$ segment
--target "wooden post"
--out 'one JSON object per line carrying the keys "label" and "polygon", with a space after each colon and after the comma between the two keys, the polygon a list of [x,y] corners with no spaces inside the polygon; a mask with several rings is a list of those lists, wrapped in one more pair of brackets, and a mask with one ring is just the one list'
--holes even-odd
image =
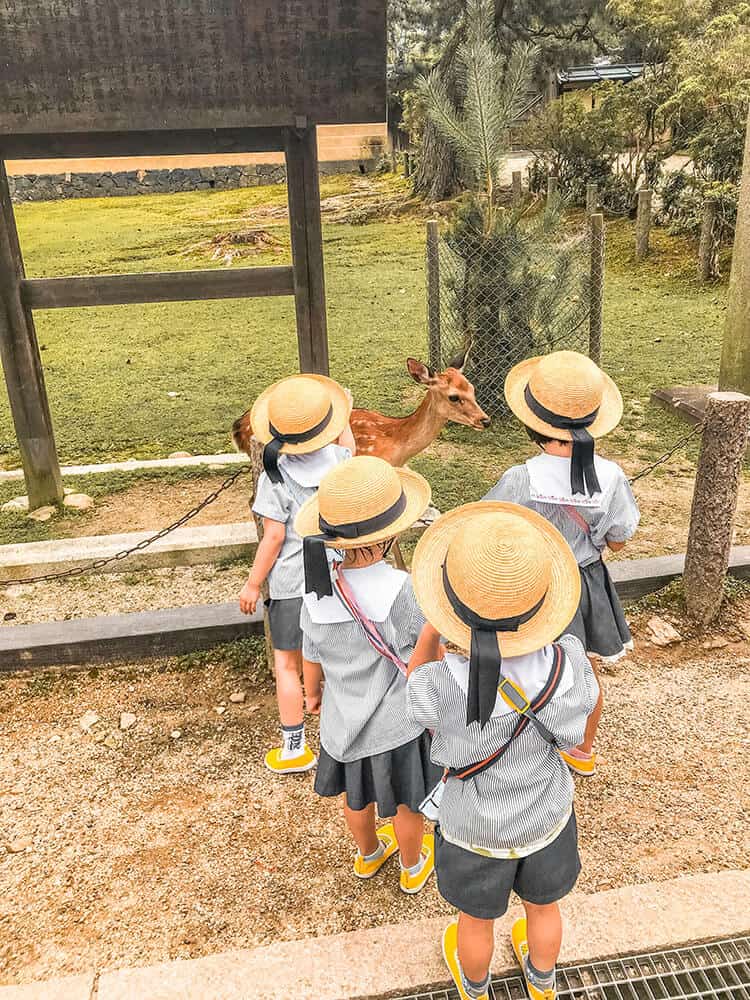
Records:
{"label": "wooden post", "polygon": [[652,201],[653,193],[651,189],[640,189],[638,193],[636,229],[636,260],[641,261],[645,259],[649,251],[649,242],[652,217]]}
{"label": "wooden post", "polygon": [[[257,493],[258,482],[263,471],[263,447],[259,441],[253,437],[250,446],[250,454],[253,502]],[[272,676],[274,675],[274,658],[266,602],[269,597],[269,589],[267,580],[261,588],[261,599],[263,603],[263,621],[267,664]],[[258,543],[259,545],[263,536],[263,518],[253,513]]]}
{"label": "wooden post", "polygon": [[286,130],[285,145],[287,168],[288,197],[294,276],[300,371],[329,375],[326,305],[316,127],[312,125],[304,128]]}
{"label": "wooden post", "polygon": [[750,394],[750,114],[749,110],[744,156],[743,171],[740,189],[730,281],[726,324],[724,333],[719,384],[720,389],[732,389]]}
{"label": "wooden post", "polygon": [[598,210],[598,184],[595,182],[588,182],[586,189],[586,213],[588,218],[591,218]]}
{"label": "wooden post", "polygon": [[514,208],[521,205],[523,193],[522,186],[522,171],[512,171],[512,205]]}
{"label": "wooden post", "polygon": [[429,362],[430,367],[437,372],[442,367],[441,320],[440,254],[439,249],[439,226],[436,220],[427,221],[426,252],[427,286]]}
{"label": "wooden post", "polygon": [[21,283],[25,275],[4,161],[0,160],[0,350],[11,410],[23,466],[30,509],[62,502],[63,489],[43,371],[32,314],[21,300]]}
{"label": "wooden post", "polygon": [[605,235],[603,214],[594,212],[590,219],[590,238],[591,242],[590,261],[590,305],[589,328],[589,356],[597,365],[601,365],[602,351],[604,273],[605,265]]}
{"label": "wooden post", "polygon": [[551,174],[548,176],[547,187],[547,200],[551,201],[557,198],[559,194],[559,178],[555,175]]}
{"label": "wooden post", "polygon": [[716,392],[709,395],[691,512],[690,525],[684,576],[684,586],[688,613],[701,624],[705,626],[715,619],[719,612],[723,595],[724,581],[729,561],[742,464],[750,430],[750,397],[734,392]]}
{"label": "wooden post", "polygon": [[713,199],[706,199],[703,206],[703,214],[698,255],[698,276],[700,281],[705,283],[716,277],[715,266],[714,230],[718,212],[718,205]]}

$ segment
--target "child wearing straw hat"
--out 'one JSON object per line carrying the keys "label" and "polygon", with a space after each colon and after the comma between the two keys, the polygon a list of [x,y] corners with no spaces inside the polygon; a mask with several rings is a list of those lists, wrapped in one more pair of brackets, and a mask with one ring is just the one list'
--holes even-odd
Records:
{"label": "child wearing straw hat", "polygon": [[[264,470],[259,479],[252,510],[263,519],[264,531],[247,581],[240,595],[240,609],[247,614],[254,614],[265,580],[269,585],[268,617],[274,653],[276,688],[282,734],[282,746],[271,749],[265,757],[266,766],[278,776],[307,771],[314,767],[317,759],[305,740],[303,686],[300,678],[304,671],[306,687],[315,688],[318,680],[313,675],[308,682],[309,668],[303,663],[300,618],[303,590],[302,540],[294,530],[294,519],[301,506],[313,495],[326,472],[349,457],[354,446],[349,424],[352,405],[351,396],[334,379],[308,374],[289,377],[269,387],[258,397],[249,415],[254,436],[264,445],[263,460]],[[315,714],[319,709],[319,698],[307,691],[307,709]]]}
{"label": "child wearing straw hat", "polygon": [[[443,934],[443,953],[462,1000],[488,1000],[494,920],[505,913],[513,889],[520,897],[527,915],[513,924],[512,941],[532,1000],[555,1000],[555,966],[563,933],[558,901],[571,890],[580,871],[572,776],[557,751],[579,741],[597,697],[597,682],[579,639],[566,635],[554,642],[573,616],[580,597],[580,576],[574,555],[562,535],[538,513],[513,504],[477,502],[447,513],[430,526],[417,545],[412,566],[414,591],[427,619],[408,669],[407,701],[411,719],[433,729],[432,759],[447,770],[432,803],[437,803],[436,868],[439,893],[460,912]],[[445,655],[439,644],[441,635],[469,655]]]}
{"label": "child wearing straw hat", "polygon": [[[484,499],[516,502],[539,512],[560,530],[575,553],[580,569],[582,587],[581,602],[567,631],[579,638],[590,655],[611,662],[625,656],[634,643],[623,610],[601,555],[606,548],[618,552],[635,533],[641,516],[627,479],[619,465],[595,454],[595,440],[611,432],[622,418],[623,402],[616,384],[592,360],[576,352],[562,351],[530,359],[515,366],[506,377],[505,396],[512,411],[523,423],[531,439],[540,446],[541,454],[507,471]],[[602,710],[601,694],[580,745],[565,753],[565,760],[574,772],[588,777],[595,772],[596,760],[593,745]]]}
{"label": "child wearing straw hat", "polygon": [[[320,755],[314,790],[322,796],[343,796],[344,817],[358,849],[353,874],[362,879],[371,879],[398,850],[400,857],[400,888],[409,895],[422,890],[434,868],[433,835],[425,835],[420,804],[439,773],[430,761],[430,739],[423,726],[406,717],[406,667],[424,623],[408,575],[392,567],[384,560],[395,538],[418,520],[429,504],[431,492],[427,480],[407,468],[395,468],[377,457],[356,457],[334,468],[322,479],[318,493],[301,508],[296,519],[296,531],[304,538],[306,593],[301,617],[305,659],[321,665],[324,680],[320,726]],[[375,807],[381,817],[392,817],[392,822],[376,829]],[[331,572],[325,551],[337,551]]]}

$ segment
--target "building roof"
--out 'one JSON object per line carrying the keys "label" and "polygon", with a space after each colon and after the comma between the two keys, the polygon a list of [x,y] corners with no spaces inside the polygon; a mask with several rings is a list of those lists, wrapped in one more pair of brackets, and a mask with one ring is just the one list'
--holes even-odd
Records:
{"label": "building roof", "polygon": [[618,81],[629,82],[641,76],[644,70],[644,63],[632,63],[630,64],[611,64],[575,66],[557,72],[557,80],[559,85],[587,85],[607,81]]}

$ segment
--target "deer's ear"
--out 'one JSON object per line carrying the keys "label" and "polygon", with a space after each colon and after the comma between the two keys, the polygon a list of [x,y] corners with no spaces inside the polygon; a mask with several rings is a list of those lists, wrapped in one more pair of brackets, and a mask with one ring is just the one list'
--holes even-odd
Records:
{"label": "deer's ear", "polygon": [[435,383],[435,374],[430,368],[421,362],[413,358],[407,358],[407,369],[411,377],[418,383],[424,385],[430,385]]}

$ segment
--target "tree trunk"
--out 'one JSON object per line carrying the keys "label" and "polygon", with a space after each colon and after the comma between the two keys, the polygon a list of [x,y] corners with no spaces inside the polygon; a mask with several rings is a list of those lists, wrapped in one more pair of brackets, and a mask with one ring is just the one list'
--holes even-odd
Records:
{"label": "tree trunk", "polygon": [[720,389],[730,389],[750,394],[750,116],[749,112],[741,183],[730,280],[727,316],[724,335],[719,384]]}
{"label": "tree trunk", "polygon": [[750,397],[735,392],[716,392],[709,396],[702,445],[699,460],[691,512],[690,526],[684,574],[684,584],[687,608],[690,615],[704,626],[716,619],[721,606],[725,576],[729,562],[742,462],[746,450],[750,423]]}

